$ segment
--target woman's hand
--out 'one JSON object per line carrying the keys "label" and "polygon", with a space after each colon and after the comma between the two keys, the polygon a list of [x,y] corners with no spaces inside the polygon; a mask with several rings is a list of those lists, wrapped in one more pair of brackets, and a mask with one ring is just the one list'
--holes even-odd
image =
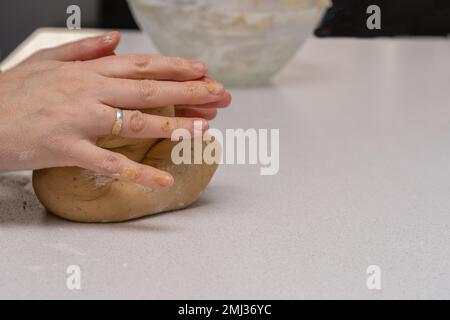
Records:
{"label": "woman's hand", "polygon": [[[47,60],[68,61],[82,61],[91,60],[107,56],[115,55],[114,51],[117,47],[120,41],[120,33],[116,32],[112,32],[102,36],[89,38],[52,48],[40,50],[28,59],[27,62]],[[222,100],[213,103],[209,105],[197,106],[186,106],[181,105],[176,107],[176,115],[182,117],[199,117],[210,120],[214,119],[217,114],[217,109],[228,106],[231,102],[231,97],[229,93],[226,93]]]}
{"label": "woman's hand", "polygon": [[[205,78],[206,66],[201,63],[179,58],[138,55],[114,56],[114,50],[120,38],[119,33],[111,33],[104,36],[85,40],[56,48],[41,51],[18,66],[0,75],[0,171],[6,171],[68,166],[78,166],[110,176],[129,179],[124,173],[132,169],[140,173],[132,177],[131,181],[150,187],[166,187],[171,185],[173,179],[168,173],[134,162],[122,155],[97,147],[95,143],[98,137],[110,134],[116,118],[116,107],[124,109],[124,123],[121,136],[135,138],[169,138],[174,129],[183,128],[193,131],[194,121],[202,121],[204,130],[208,128],[207,120],[188,117],[213,118],[217,108],[227,106],[231,98],[221,84]],[[181,107],[178,114],[186,117],[168,118],[144,114],[138,110],[173,104]]]}

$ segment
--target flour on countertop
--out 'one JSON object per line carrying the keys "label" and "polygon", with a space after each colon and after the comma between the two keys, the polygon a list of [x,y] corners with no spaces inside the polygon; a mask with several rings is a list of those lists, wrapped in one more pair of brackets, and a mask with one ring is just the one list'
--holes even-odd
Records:
{"label": "flour on countertop", "polygon": [[0,222],[2,225],[9,224],[26,225],[39,223],[44,219],[48,218],[46,211],[37,199],[33,190],[30,171],[23,172],[5,173],[0,174]]}
{"label": "flour on countertop", "polygon": [[60,252],[72,255],[82,256],[86,256],[87,255],[83,252],[73,247],[72,247],[65,243],[59,242],[57,243],[48,244],[48,247],[55,249]]}

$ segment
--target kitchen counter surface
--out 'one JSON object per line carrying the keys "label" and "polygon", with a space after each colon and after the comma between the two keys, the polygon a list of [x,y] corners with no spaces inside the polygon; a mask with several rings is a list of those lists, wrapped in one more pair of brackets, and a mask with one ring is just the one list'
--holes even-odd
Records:
{"label": "kitchen counter surface", "polygon": [[[233,107],[221,112],[213,126],[220,129],[233,128],[280,129],[280,170],[276,176],[260,176],[260,165],[222,165],[208,189],[194,206],[188,209],[121,224],[90,225],[67,222],[47,214],[37,201],[31,189],[29,173],[0,174],[0,298],[189,298],[194,299],[289,298],[450,298],[450,39],[381,39],[371,40],[311,38],[292,62],[264,88],[233,89]],[[149,40],[138,32],[125,31],[119,53],[156,52]],[[68,290],[66,286],[66,268],[75,264],[81,268],[81,290]],[[376,264],[381,270],[381,290],[368,290],[366,268]],[[35,37],[33,41],[44,43],[43,38]],[[43,30],[48,40],[51,30]],[[50,37],[59,38],[62,33],[55,33]]]}

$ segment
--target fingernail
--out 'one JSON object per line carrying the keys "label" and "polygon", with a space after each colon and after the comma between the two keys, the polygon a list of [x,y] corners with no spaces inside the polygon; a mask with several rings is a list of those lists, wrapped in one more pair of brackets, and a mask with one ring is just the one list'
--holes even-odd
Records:
{"label": "fingernail", "polygon": [[154,179],[159,186],[165,188],[166,188],[172,185],[174,180],[172,176],[167,174],[156,174],[154,177]]}
{"label": "fingernail", "polygon": [[113,41],[113,36],[114,32],[110,32],[102,36],[101,41],[106,44],[111,44]]}
{"label": "fingernail", "polygon": [[200,72],[204,72],[206,69],[206,65],[204,63],[197,61],[193,61],[191,64],[192,68],[197,71]]}
{"label": "fingernail", "polygon": [[211,81],[213,82],[208,82],[206,85],[206,87],[210,93],[211,93],[215,95],[219,95],[224,93],[224,88],[222,84],[218,83],[219,82]]}

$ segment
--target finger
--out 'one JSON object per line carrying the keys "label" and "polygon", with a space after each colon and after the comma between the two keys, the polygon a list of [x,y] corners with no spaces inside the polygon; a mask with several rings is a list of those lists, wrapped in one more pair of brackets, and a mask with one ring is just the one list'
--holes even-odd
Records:
{"label": "finger", "polygon": [[170,187],[173,183],[173,177],[168,173],[158,169],[132,161],[125,156],[96,146],[90,142],[86,141],[79,144],[78,148],[74,154],[77,159],[77,166],[84,168],[115,179],[124,180],[128,181],[151,188],[162,189]]}
{"label": "finger", "polygon": [[99,90],[99,100],[103,103],[115,107],[119,106],[128,109],[144,109],[172,105],[200,105],[218,101],[222,99],[225,93],[223,85],[216,82],[193,81],[179,82],[166,81],[144,80],[132,80],[107,78]]}
{"label": "finger", "polygon": [[111,32],[104,35],[88,38],[62,45],[57,47],[45,49],[39,51],[29,58],[28,61],[49,60],[68,61],[83,60],[89,60],[112,55],[117,46],[120,41],[120,32]]}
{"label": "finger", "polygon": [[215,118],[217,115],[217,109],[213,108],[206,109],[204,108],[192,108],[188,107],[190,108],[177,108],[175,111],[176,116],[179,117],[185,117],[202,118],[207,120],[211,120]]}
{"label": "finger", "polygon": [[88,62],[90,66],[99,73],[107,77],[115,78],[138,79],[168,80],[183,81],[199,79],[203,77],[207,71],[206,65],[202,62],[189,60],[176,57],[171,57],[152,55],[127,55],[123,56],[110,56]]}
{"label": "finger", "polygon": [[221,99],[221,100],[201,105],[176,105],[176,108],[205,108],[203,109],[212,108],[224,108],[230,105],[232,99],[230,93],[226,92],[225,93]]}
{"label": "finger", "polygon": [[[146,114],[139,111],[132,111],[124,110],[122,127],[120,131],[120,136],[130,138],[140,138],[144,139],[153,138],[171,138],[173,132],[178,129],[185,129],[189,132],[191,136],[196,136],[200,135],[209,128],[209,124],[205,119],[197,118],[168,117]],[[102,121],[96,121],[96,125],[92,129],[93,134],[99,136],[110,135],[116,119],[116,110],[108,107],[110,116],[107,117],[111,120],[104,121],[104,115]]]}

